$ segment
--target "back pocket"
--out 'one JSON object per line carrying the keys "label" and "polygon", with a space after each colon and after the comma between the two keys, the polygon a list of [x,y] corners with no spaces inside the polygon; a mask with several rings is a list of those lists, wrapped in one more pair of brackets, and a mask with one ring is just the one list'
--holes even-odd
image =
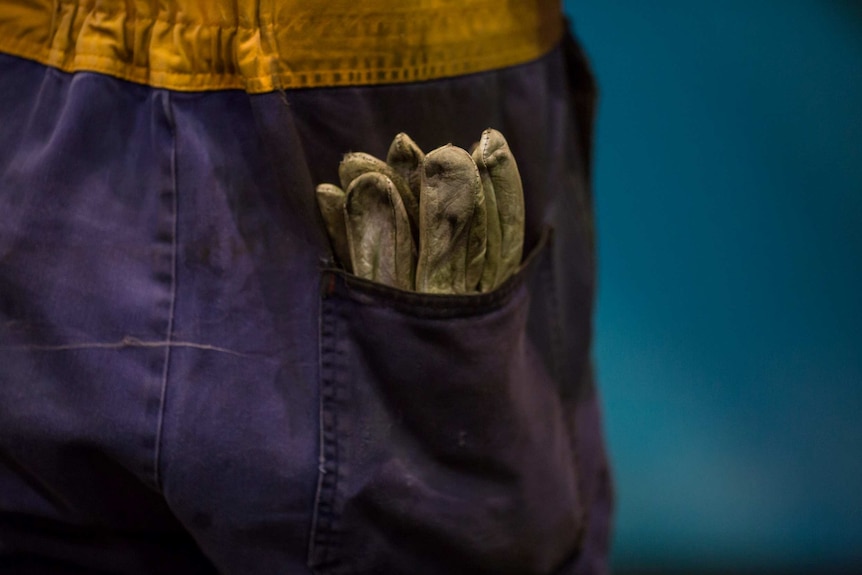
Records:
{"label": "back pocket", "polygon": [[574,443],[547,347],[554,331],[548,269],[551,261],[547,231],[517,274],[493,293],[462,296],[426,295],[384,287],[332,269],[323,273],[320,340],[321,380],[321,458],[319,488],[309,554],[309,565],[319,574],[370,573],[401,574],[554,573],[577,552],[582,524]]}

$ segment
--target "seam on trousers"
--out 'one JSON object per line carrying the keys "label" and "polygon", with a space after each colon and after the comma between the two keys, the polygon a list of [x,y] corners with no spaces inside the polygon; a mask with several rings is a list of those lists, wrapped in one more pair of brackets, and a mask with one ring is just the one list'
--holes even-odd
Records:
{"label": "seam on trousers", "polygon": [[145,340],[130,336],[124,336],[121,340],[108,342],[85,342],[51,345],[43,345],[29,344],[9,346],[0,346],[0,350],[7,351],[66,351],[88,349],[112,349],[168,347],[183,347],[229,354],[240,357],[249,357],[249,354],[222,347],[188,341],[174,340],[157,341]]}
{"label": "seam on trousers", "polygon": [[[340,471],[339,467],[338,416],[337,410],[327,406],[328,402],[338,401],[340,378],[343,362],[342,356],[343,352],[339,345],[340,329],[339,312],[331,302],[323,301],[321,307],[319,329],[319,370],[320,394],[319,403],[320,433],[319,442],[318,482],[314,503],[314,508],[307,555],[307,563],[314,573],[322,566],[327,566],[336,535],[334,525],[336,521],[337,493]],[[328,497],[331,504],[325,503]]]}
{"label": "seam on trousers", "polygon": [[160,466],[161,448],[164,420],[165,405],[170,365],[177,290],[177,254],[178,204],[176,159],[177,161],[176,126],[171,107],[170,92],[162,91],[161,95],[163,109],[171,134],[170,166],[171,222],[171,268],[170,305],[167,329],[165,340],[166,344],[157,425],[153,464],[154,474],[153,479],[156,486],[161,490]]}

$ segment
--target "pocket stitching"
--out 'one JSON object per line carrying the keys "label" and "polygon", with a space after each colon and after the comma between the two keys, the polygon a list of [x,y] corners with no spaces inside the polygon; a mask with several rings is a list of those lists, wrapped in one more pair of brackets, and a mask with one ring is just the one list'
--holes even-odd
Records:
{"label": "pocket stitching", "polygon": [[321,309],[319,366],[321,383],[320,390],[321,397],[319,410],[320,426],[320,440],[318,484],[316,495],[311,536],[309,540],[308,563],[313,570],[329,562],[339,531],[336,525],[338,516],[336,511],[338,486],[340,473],[337,435],[338,421],[338,410],[333,407],[333,403],[337,402],[339,365],[342,355],[338,349],[338,313],[333,306],[324,301]]}

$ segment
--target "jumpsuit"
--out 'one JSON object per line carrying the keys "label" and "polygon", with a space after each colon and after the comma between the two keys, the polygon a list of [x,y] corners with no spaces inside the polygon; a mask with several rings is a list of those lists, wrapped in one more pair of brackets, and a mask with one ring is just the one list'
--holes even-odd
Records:
{"label": "jumpsuit", "polygon": [[[554,0],[495,1],[291,0],[3,0],[0,4],[0,573],[607,574],[612,491],[590,359],[596,265],[589,166],[596,89],[585,58]],[[360,281],[336,269],[313,191],[318,183],[337,181],[337,165],[345,152],[364,151],[383,158],[394,134],[405,131],[426,151],[450,142],[467,149],[488,126],[503,132],[520,167],[526,203],[525,261],[515,278],[490,294],[451,296],[408,293]]]}

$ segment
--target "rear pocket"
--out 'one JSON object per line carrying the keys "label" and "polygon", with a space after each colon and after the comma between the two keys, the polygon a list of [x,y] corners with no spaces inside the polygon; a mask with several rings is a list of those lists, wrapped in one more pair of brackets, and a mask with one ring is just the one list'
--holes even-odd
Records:
{"label": "rear pocket", "polygon": [[319,487],[309,554],[309,565],[319,574],[370,573],[401,574],[554,573],[577,552],[583,523],[571,426],[554,373],[551,349],[555,326],[552,302],[550,235],[548,231],[515,276],[489,294],[450,296],[406,292],[365,281],[332,269],[323,273],[320,340],[321,382],[321,454]]}

